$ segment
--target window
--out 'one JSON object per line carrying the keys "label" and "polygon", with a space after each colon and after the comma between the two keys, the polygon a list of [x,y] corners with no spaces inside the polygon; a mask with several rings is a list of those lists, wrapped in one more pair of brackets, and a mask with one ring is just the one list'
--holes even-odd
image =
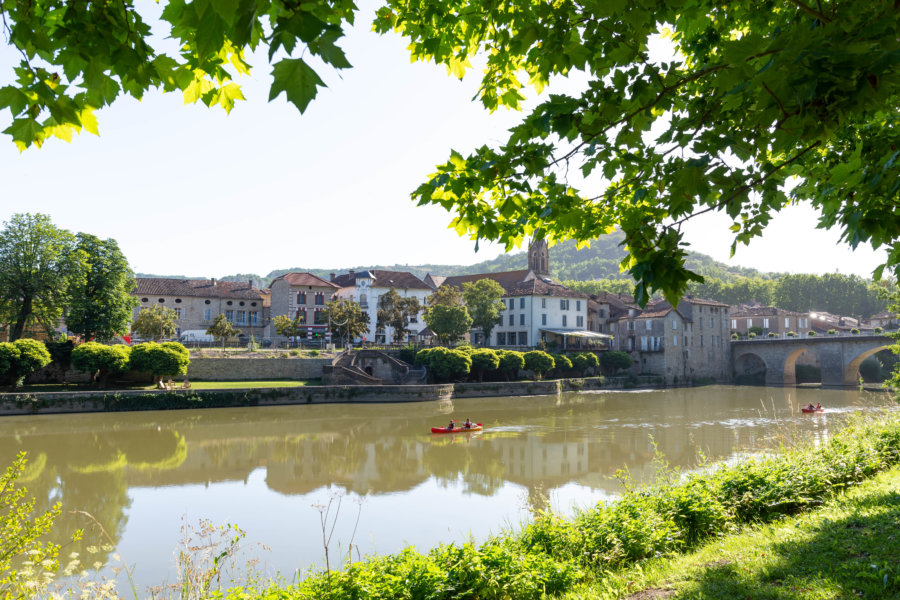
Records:
{"label": "window", "polygon": [[416,324],[418,323],[416,314],[412,314],[409,318],[409,323],[412,324]]}
{"label": "window", "polygon": [[515,325],[514,324],[514,315],[512,314],[510,314],[508,320],[508,324],[511,326]]}
{"label": "window", "polygon": [[732,319],[731,322],[731,328],[733,329],[737,329],[737,321],[736,319]]}
{"label": "window", "polygon": [[526,314],[522,313],[520,315],[520,325],[525,325],[525,315]]}
{"label": "window", "polygon": [[785,317],[784,320],[784,326],[787,330],[790,326],[789,321],[791,320],[787,317]]}
{"label": "window", "polygon": [[634,321],[627,321],[626,329],[631,331],[635,330],[635,325]]}
{"label": "window", "polygon": [[234,311],[232,310],[226,310],[225,312],[226,320],[230,322],[234,322]]}
{"label": "window", "polygon": [[606,314],[604,309],[599,309],[598,312],[599,317],[604,318],[606,317]]}
{"label": "window", "polygon": [[497,345],[506,345],[506,333],[504,332],[498,332],[497,335]]}
{"label": "window", "polygon": [[211,309],[209,308],[205,308],[204,313],[204,320],[208,321],[211,320]]}
{"label": "window", "polygon": [[541,324],[544,326],[548,325],[547,324],[547,316],[545,313],[541,315]]}
{"label": "window", "polygon": [[303,292],[298,292],[297,295],[297,304],[300,305],[305,305],[306,303],[306,294]]}
{"label": "window", "polygon": [[648,338],[645,336],[641,336],[640,341],[640,347],[641,351],[648,351]]}
{"label": "window", "polygon": [[677,347],[677,343],[678,337],[676,334],[674,337],[673,335],[673,346]]}
{"label": "window", "polygon": [[541,306],[542,308],[546,308],[546,298],[541,298]]}
{"label": "window", "polygon": [[567,326],[567,317],[566,315],[562,315],[562,326],[565,327]]}
{"label": "window", "polygon": [[576,326],[579,327],[583,327],[584,325],[584,317],[582,316],[576,316]]}
{"label": "window", "polygon": [[518,335],[518,341],[519,345],[524,346],[528,345],[527,344],[527,332],[519,332]]}
{"label": "window", "polygon": [[181,319],[182,317],[182,311],[181,307],[176,307],[175,309],[174,307],[175,317],[177,319]]}
{"label": "window", "polygon": [[367,296],[364,292],[359,295],[359,302],[362,308],[363,307],[367,307]]}
{"label": "window", "polygon": [[319,292],[321,293],[316,293],[315,298],[315,305],[322,306],[325,304],[324,293]]}
{"label": "window", "polygon": [[766,329],[768,329],[770,325],[769,324],[769,320],[770,319],[766,318],[764,319],[763,320],[763,327]]}
{"label": "window", "polygon": [[747,325],[748,329],[753,327],[753,320],[752,318],[748,318],[747,321]]}
{"label": "window", "polygon": [[519,303],[519,307],[520,309],[524,309],[525,307],[525,298],[523,297],[521,297]]}
{"label": "window", "polygon": [[296,318],[299,319],[299,323],[304,325],[307,321],[306,314],[307,310],[298,310],[297,313]]}
{"label": "window", "polygon": [[645,322],[645,326],[646,330],[651,330],[652,328],[652,320],[648,319]]}
{"label": "window", "polygon": [[702,347],[704,346],[703,335],[700,335],[699,339],[700,341],[700,347]]}
{"label": "window", "polygon": [[569,300],[567,299],[561,299],[560,302],[560,309],[563,310],[569,310]]}
{"label": "window", "polygon": [[[148,302],[148,298],[143,298],[142,297],[141,302],[147,303],[145,302]],[[209,303],[209,301],[206,302]]]}
{"label": "window", "polygon": [[678,325],[677,321],[673,319],[672,324],[672,328],[673,330],[677,330],[677,325]]}
{"label": "window", "polygon": [[327,320],[324,311],[316,310],[318,311],[314,311],[314,319],[315,324],[326,324]]}
{"label": "window", "polygon": [[258,324],[258,313],[257,311],[253,311],[249,313],[250,319],[250,325],[253,326],[257,326]]}
{"label": "window", "polygon": [[581,310],[581,302],[580,300],[576,300],[576,310],[579,311]]}
{"label": "window", "polygon": [[246,312],[241,310],[236,312],[237,322],[239,324],[245,324],[246,322]]}

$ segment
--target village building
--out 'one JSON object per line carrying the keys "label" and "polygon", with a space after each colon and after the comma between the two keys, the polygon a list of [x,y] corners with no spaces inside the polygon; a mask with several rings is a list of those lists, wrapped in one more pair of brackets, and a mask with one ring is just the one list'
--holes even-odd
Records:
{"label": "village building", "polygon": [[729,317],[730,333],[736,333],[740,336],[747,336],[752,331],[758,335],[766,336],[770,333],[774,333],[779,337],[783,337],[789,332],[793,332],[801,336],[805,336],[811,328],[808,314],[801,313],[770,306],[752,305],[742,305],[732,308]]}
{"label": "village building", "polygon": [[900,322],[896,313],[886,310],[885,310],[870,317],[865,323],[873,328],[880,327],[886,330],[896,330],[900,326]]}
{"label": "village building", "polygon": [[[271,305],[271,314],[273,319],[278,316],[285,316],[293,320],[298,319],[303,328],[299,337],[308,340],[318,339],[325,340],[329,337],[328,322],[324,315],[325,306],[336,294],[339,289],[338,285],[307,272],[295,272],[282,275],[273,280],[269,287],[269,301]],[[271,323],[266,331],[266,337],[280,341],[287,339],[275,332]]]}
{"label": "village building", "polygon": [[501,299],[506,307],[491,334],[491,339],[485,341],[483,330],[475,327],[470,333],[470,339],[474,344],[504,347],[534,347],[542,340],[560,349],[600,347],[608,336],[588,330],[588,295],[573,290],[552,279],[549,273],[549,250],[545,240],[536,240],[530,246],[528,252],[529,269],[492,273],[486,273],[448,277],[441,284],[462,288],[465,283],[486,279],[494,280],[505,290]]}
{"label": "village building", "polygon": [[706,379],[724,382],[731,381],[730,352],[730,334],[728,326],[728,305],[717,301],[695,298],[687,296],[676,307],[663,300],[649,304],[642,310],[630,306],[610,327],[615,336],[614,349],[631,353],[635,374],[659,376],[672,385]]}
{"label": "village building", "polygon": [[134,318],[143,310],[157,305],[174,310],[176,319],[176,337],[180,337],[184,331],[205,331],[219,314],[224,314],[227,320],[243,331],[241,336],[261,336],[267,323],[268,314],[264,307],[264,293],[250,281],[224,281],[211,279],[137,278],[137,288],[131,293],[140,301],[134,311]]}
{"label": "village building", "polygon": [[331,277],[331,282],[338,287],[336,295],[341,298],[358,303],[369,316],[369,330],[363,340],[381,344],[393,342],[394,330],[391,326],[378,327],[377,316],[379,298],[393,289],[402,297],[416,297],[422,309],[410,319],[409,330],[406,341],[415,343],[418,332],[425,327],[423,317],[426,299],[435,289],[411,273],[374,269],[358,272],[352,270],[345,274]]}

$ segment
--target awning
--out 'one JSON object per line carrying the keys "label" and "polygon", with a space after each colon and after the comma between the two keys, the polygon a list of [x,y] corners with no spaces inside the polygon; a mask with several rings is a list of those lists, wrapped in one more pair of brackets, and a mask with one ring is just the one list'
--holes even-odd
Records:
{"label": "awning", "polygon": [[584,330],[552,329],[540,329],[541,332],[564,336],[565,337],[592,338],[590,339],[613,339],[612,335],[595,332]]}

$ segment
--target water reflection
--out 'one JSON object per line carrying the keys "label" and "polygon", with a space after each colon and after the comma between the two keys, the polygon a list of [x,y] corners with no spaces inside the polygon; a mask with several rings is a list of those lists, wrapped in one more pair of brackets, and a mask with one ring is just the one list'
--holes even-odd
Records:
{"label": "water reflection", "polygon": [[[823,441],[844,414],[886,402],[884,396],[839,390],[708,387],[682,390],[567,394],[557,397],[478,399],[439,403],[388,405],[341,405],[4,418],[0,423],[0,458],[8,463],[18,450],[26,450],[31,460],[23,481],[44,508],[59,500],[67,511],[87,511],[99,521],[118,545],[126,535],[142,537],[148,546],[173,548],[177,538],[160,526],[175,515],[193,512],[205,516],[224,511],[231,521],[242,525],[264,517],[285,522],[278,496],[308,500],[317,492],[338,487],[357,495],[386,500],[370,502],[365,511],[369,522],[387,521],[386,529],[371,528],[371,550],[391,552],[408,540],[427,545],[466,534],[452,529],[429,533],[426,510],[437,511],[450,522],[471,522],[471,508],[477,504],[482,522],[497,527],[520,516],[509,495],[516,489],[529,510],[544,508],[556,490],[584,505],[616,494],[620,487],[613,474],[625,467],[636,480],[652,478],[657,448],[674,467],[690,468],[696,464],[698,449],[711,459],[729,459],[742,450],[763,448],[798,435]],[[484,422],[485,432],[442,436],[427,433],[431,426],[444,423],[450,415]],[[75,528],[85,526],[84,517],[67,512],[54,534],[55,542],[64,542]],[[143,564],[163,560],[162,571],[149,568],[148,583],[160,583],[171,556],[142,557]],[[291,556],[286,570],[318,559],[318,550],[310,544],[307,556]],[[801,415],[799,406],[820,401],[829,411],[821,415]],[[76,552],[99,542],[98,534],[90,530]],[[424,524],[415,531],[404,531],[419,509]],[[277,529],[275,536],[299,536],[289,523]],[[278,540],[265,538],[257,540],[277,547]],[[250,493],[238,495],[234,483]],[[466,496],[486,498],[475,504]],[[154,530],[154,515],[163,521]],[[404,520],[397,516],[398,507],[405,511]],[[129,518],[140,522],[129,528]]]}

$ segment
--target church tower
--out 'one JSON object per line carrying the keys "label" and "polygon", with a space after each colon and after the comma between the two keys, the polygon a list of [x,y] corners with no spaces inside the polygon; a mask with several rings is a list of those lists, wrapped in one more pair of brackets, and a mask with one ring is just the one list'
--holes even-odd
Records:
{"label": "church tower", "polygon": [[549,264],[549,249],[546,240],[542,239],[533,239],[529,247],[528,255],[529,257],[529,269],[533,271],[537,275],[541,277],[549,277],[550,273]]}

